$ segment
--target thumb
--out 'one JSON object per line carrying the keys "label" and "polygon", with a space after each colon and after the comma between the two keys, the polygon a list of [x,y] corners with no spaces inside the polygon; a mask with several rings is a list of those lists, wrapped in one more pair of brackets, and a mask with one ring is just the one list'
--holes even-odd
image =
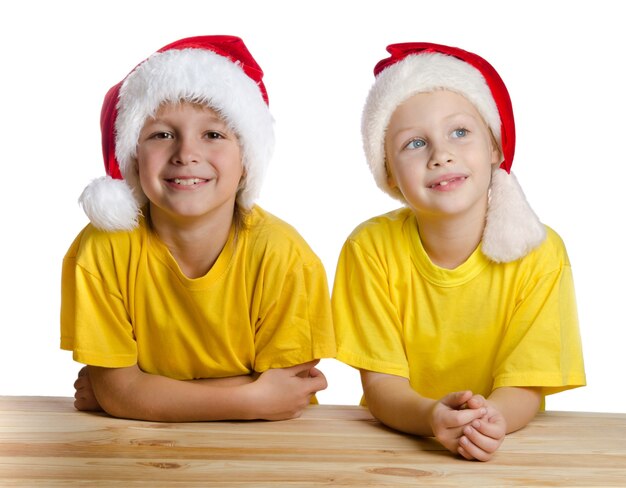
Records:
{"label": "thumb", "polygon": [[328,384],[325,375],[320,371],[314,368],[315,373],[310,375],[307,379],[311,393],[314,393],[327,388]]}
{"label": "thumb", "polygon": [[309,373],[309,377],[316,377],[322,375],[323,375],[322,371],[318,369],[315,367],[314,367],[310,369]]}
{"label": "thumb", "polygon": [[486,402],[485,398],[481,395],[477,394],[478,395],[473,395],[467,402],[467,407],[473,409],[477,409],[486,406]]}
{"label": "thumb", "polygon": [[464,390],[466,391],[453,392],[445,396],[441,399],[441,403],[453,409],[461,409],[464,405],[472,396],[472,392],[468,390]]}
{"label": "thumb", "polygon": [[286,368],[286,370],[295,376],[303,376],[303,372],[306,373],[304,376],[308,376],[309,371],[313,368],[318,364],[320,360],[316,359],[311,361]]}

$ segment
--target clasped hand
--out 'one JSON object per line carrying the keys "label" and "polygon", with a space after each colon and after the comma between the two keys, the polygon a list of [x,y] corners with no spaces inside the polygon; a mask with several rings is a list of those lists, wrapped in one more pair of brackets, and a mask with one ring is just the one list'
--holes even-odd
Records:
{"label": "clasped hand", "polygon": [[506,432],[506,422],[501,413],[481,395],[475,395],[470,391],[462,391],[448,394],[437,402],[431,412],[430,422],[434,437],[445,447],[452,452],[458,453],[466,459],[473,460],[486,461],[490,459],[503,442]]}

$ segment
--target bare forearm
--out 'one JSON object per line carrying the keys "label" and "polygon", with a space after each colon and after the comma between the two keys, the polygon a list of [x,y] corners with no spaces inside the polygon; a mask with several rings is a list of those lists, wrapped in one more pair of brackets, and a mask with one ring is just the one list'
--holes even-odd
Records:
{"label": "bare forearm", "polygon": [[361,372],[363,386],[368,407],[374,416],[379,420],[390,427],[403,432],[424,436],[432,436],[433,434],[430,422],[431,411],[437,401],[422,397],[415,392],[405,378],[384,376],[369,372]]}
{"label": "bare forearm", "polygon": [[541,390],[538,388],[504,387],[496,389],[492,392],[487,401],[499,411],[506,421],[506,434],[519,430],[527,425],[534,417],[540,408],[542,400]]}
{"label": "bare forearm", "polygon": [[249,382],[242,384],[227,384],[227,380],[216,386],[209,381],[186,382],[144,373],[138,367],[115,370],[90,367],[90,373],[96,398],[104,410],[112,416],[145,420],[178,422],[183,421],[191,421],[236,419],[247,419],[253,417],[250,407],[251,402],[246,387]]}
{"label": "bare forearm", "polygon": [[209,385],[215,387],[228,387],[239,386],[251,383],[259,376],[255,374],[247,374],[249,375],[244,375],[220,378],[210,378],[202,379],[188,380],[189,383],[193,383]]}
{"label": "bare forearm", "polygon": [[101,368],[89,366],[88,373],[97,401],[106,412],[113,416],[146,420],[175,422],[184,421],[236,420],[262,419],[269,420],[282,420],[299,416],[309,404],[312,396],[328,386],[324,374],[315,367],[320,360],[313,360],[308,362],[286,368],[270,369],[260,374],[219,379],[181,381],[142,372],[137,365],[126,368]]}

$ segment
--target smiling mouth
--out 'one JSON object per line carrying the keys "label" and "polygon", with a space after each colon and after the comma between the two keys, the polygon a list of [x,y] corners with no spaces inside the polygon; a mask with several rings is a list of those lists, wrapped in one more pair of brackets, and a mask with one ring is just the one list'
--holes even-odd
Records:
{"label": "smiling mouth", "polygon": [[439,187],[444,187],[452,183],[457,182],[463,181],[468,178],[465,176],[458,176],[460,177],[456,177],[441,181],[433,184],[428,187],[432,189]]}
{"label": "smiling mouth", "polygon": [[207,180],[199,178],[172,178],[174,179],[170,179],[166,180],[169,181],[179,185],[186,186],[190,186],[195,185],[199,183],[206,182]]}

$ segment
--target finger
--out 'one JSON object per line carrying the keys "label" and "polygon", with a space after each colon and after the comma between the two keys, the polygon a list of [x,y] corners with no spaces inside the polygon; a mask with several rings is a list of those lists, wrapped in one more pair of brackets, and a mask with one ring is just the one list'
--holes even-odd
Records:
{"label": "finger", "polygon": [[74,388],[78,390],[85,389],[92,389],[90,380],[88,376],[78,377],[77,379],[74,383]]}
{"label": "finger", "polygon": [[483,419],[478,419],[471,422],[471,427],[472,427],[484,435],[490,437],[494,439],[498,439],[502,437],[503,433],[503,427],[500,423],[496,422],[490,422]]}
{"label": "finger", "polygon": [[485,408],[475,409],[468,409],[453,411],[446,415],[444,423],[449,428],[456,428],[470,424],[474,421],[479,419],[484,416],[487,412]]}
{"label": "finger", "polygon": [[468,460],[474,460],[474,457],[470,455],[468,451],[465,450],[463,446],[459,445],[458,449],[457,447],[457,452],[464,458]]}
{"label": "finger", "polygon": [[91,398],[81,398],[83,397],[75,399],[74,406],[77,410],[84,411],[98,411],[102,410],[98,402]]}
{"label": "finger", "polygon": [[466,459],[475,459],[481,461],[486,461],[490,460],[493,455],[493,452],[487,452],[480,448],[470,441],[467,437],[464,436],[459,439],[459,448],[458,452]]}
{"label": "finger", "polygon": [[320,375],[310,377],[305,379],[309,382],[310,392],[313,393],[326,389],[328,385],[325,377],[320,371]]}
{"label": "finger", "polygon": [[468,425],[463,431],[464,436],[475,446],[486,453],[492,453],[496,451],[499,447],[501,443],[502,439],[499,437],[496,438],[486,435],[477,429],[476,429]]}
{"label": "finger", "polygon": [[75,398],[74,405],[75,409],[83,411],[86,410],[85,406],[86,404],[84,396],[81,395],[77,392],[74,397]]}
{"label": "finger", "polygon": [[87,366],[83,366],[79,371],[78,376],[79,378],[88,375],[88,371]]}

